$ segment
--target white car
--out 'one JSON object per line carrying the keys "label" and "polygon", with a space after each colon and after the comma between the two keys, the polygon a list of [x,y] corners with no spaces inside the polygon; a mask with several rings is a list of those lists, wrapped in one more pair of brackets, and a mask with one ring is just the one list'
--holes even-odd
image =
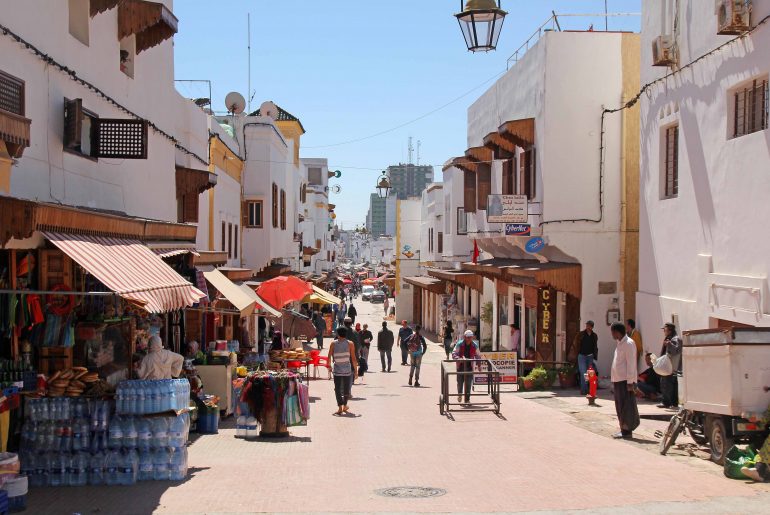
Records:
{"label": "white car", "polygon": [[374,287],[370,285],[364,285],[362,288],[362,301],[369,301],[373,292],[376,291]]}

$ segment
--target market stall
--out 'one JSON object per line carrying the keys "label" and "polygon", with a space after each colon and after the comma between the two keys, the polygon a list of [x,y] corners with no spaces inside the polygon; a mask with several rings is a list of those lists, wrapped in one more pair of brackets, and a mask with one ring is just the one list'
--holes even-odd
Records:
{"label": "market stall", "polygon": [[245,380],[242,388],[241,399],[249,408],[247,419],[252,418],[259,424],[259,437],[284,437],[289,436],[289,427],[306,425],[310,415],[308,390],[298,374],[287,371],[252,372]]}

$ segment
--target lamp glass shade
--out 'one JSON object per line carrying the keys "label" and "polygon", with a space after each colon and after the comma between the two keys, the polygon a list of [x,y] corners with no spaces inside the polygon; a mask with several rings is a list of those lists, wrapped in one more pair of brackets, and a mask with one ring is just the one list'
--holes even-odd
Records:
{"label": "lamp glass shade", "polygon": [[377,187],[378,196],[381,198],[387,198],[388,195],[391,188],[391,185],[386,177],[382,177],[379,181]]}
{"label": "lamp glass shade", "polygon": [[495,50],[499,39],[505,17],[507,12],[499,8],[494,1],[477,1],[469,0],[464,11],[455,15],[458,20],[464,39],[469,50],[474,52]]}

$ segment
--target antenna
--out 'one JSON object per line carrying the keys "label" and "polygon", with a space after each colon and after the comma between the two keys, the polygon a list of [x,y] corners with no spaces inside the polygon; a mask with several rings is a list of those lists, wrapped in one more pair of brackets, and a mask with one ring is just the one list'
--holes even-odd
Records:
{"label": "antenna", "polygon": [[407,164],[409,165],[413,164],[413,153],[414,149],[412,143],[413,138],[409,135],[408,142],[408,159]]}
{"label": "antenna", "polygon": [[251,112],[251,100],[253,96],[251,90],[251,55],[250,32],[250,13],[247,13],[247,44],[248,66],[248,87],[247,91],[248,101],[248,112]]}
{"label": "antenna", "polygon": [[236,92],[231,92],[226,95],[225,100],[225,104],[228,111],[233,114],[239,114],[243,112],[245,108],[245,99],[240,93]]}
{"label": "antenna", "polygon": [[418,139],[417,144],[416,165],[419,166],[420,164],[420,157],[421,141],[419,140]]}

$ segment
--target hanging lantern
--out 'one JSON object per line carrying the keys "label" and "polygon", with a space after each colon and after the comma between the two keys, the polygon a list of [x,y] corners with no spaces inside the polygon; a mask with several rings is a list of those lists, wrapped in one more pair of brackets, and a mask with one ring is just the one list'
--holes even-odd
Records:
{"label": "hanging lantern", "polygon": [[376,186],[378,195],[381,198],[387,198],[389,194],[390,188],[391,190],[391,185],[388,179],[385,171],[383,171],[381,176]]}
{"label": "hanging lantern", "polygon": [[501,9],[500,0],[467,0],[463,11],[455,15],[461,28],[468,50],[474,52],[495,50],[507,12]]}

